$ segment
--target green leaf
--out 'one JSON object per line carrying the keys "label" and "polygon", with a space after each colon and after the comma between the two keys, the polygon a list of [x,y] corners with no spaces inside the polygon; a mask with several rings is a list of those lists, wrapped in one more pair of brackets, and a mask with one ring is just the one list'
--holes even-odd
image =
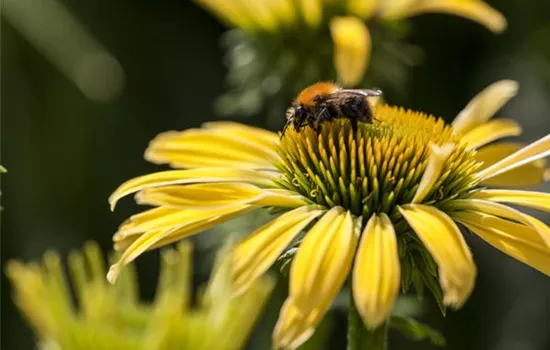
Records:
{"label": "green leaf", "polygon": [[412,318],[404,316],[398,315],[393,315],[390,319],[390,327],[399,331],[405,336],[415,341],[429,340],[432,345],[439,346],[445,346],[446,342],[444,336],[438,331],[425,324],[419,322]]}

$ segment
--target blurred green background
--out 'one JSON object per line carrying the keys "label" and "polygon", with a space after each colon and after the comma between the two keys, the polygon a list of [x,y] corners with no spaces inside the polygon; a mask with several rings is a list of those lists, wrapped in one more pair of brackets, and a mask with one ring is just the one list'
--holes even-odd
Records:
{"label": "blurred green background", "polygon": [[[121,221],[137,210],[131,200],[125,200],[115,213],[111,213],[107,204],[108,194],[125,179],[160,169],[142,160],[142,154],[149,140],[161,131],[199,126],[202,122],[219,119],[214,113],[213,102],[224,90],[225,65],[219,39],[225,29],[214,17],[188,0],[164,0],[152,1],[64,0],[64,4],[78,20],[120,63],[126,80],[109,71],[93,76],[101,88],[117,90],[108,84],[125,84],[119,94],[113,93],[108,102],[88,98],[39,51],[5,15],[1,24],[2,164],[10,171],[2,176],[1,263],[13,258],[38,259],[46,249],[58,249],[64,254],[91,239],[97,240],[106,252],[110,249],[111,236]],[[496,36],[473,22],[446,15],[424,15],[412,19],[409,42],[424,48],[424,62],[411,70],[403,94],[384,97],[391,103],[425,111],[451,120],[477,91],[494,81],[506,78],[520,81],[520,92],[500,114],[518,120],[524,127],[522,141],[529,142],[550,132],[550,2],[546,0],[491,0],[490,4],[507,16],[509,25],[505,33]],[[464,308],[443,318],[430,300],[424,319],[446,335],[449,349],[537,350],[550,348],[550,279],[489,247],[479,240],[470,239],[480,272],[475,292]],[[35,341],[11,301],[9,285],[2,274],[1,349],[32,349]],[[144,299],[150,298],[156,282],[158,252],[150,252],[137,260]],[[270,326],[277,315],[277,301],[284,296],[275,294],[273,305],[266,309],[265,319],[253,338],[250,348],[268,350]],[[199,242],[195,256],[196,282],[205,280],[210,266],[213,246]],[[329,334],[332,340],[327,349],[339,349],[345,340],[345,314],[337,311],[332,314],[334,327]],[[413,344],[392,333],[391,348],[430,349],[427,343]],[[260,116],[239,119],[249,124],[278,129],[284,124],[284,114],[277,126]],[[42,1],[25,1],[28,6],[38,6]],[[537,215],[548,223],[550,216]],[[550,185],[537,189],[548,192]]]}

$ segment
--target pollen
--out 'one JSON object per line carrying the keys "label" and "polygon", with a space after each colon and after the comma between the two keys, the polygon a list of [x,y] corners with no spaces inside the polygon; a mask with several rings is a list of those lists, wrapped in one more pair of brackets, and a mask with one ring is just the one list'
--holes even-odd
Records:
{"label": "pollen", "polygon": [[441,119],[422,113],[379,104],[373,110],[375,121],[371,124],[360,123],[358,130],[354,132],[348,119],[338,119],[323,123],[318,133],[307,126],[298,132],[291,127],[284,136],[278,150],[282,160],[277,166],[284,176],[278,181],[281,186],[298,192],[312,201],[326,207],[342,206],[356,215],[367,219],[374,213],[385,213],[394,218],[400,217],[397,206],[411,202],[427,165],[431,150],[430,145],[456,144],[455,149],[447,159],[443,172],[423,202],[437,207],[450,200],[469,197],[479,181],[475,175],[481,164],[475,160],[475,150],[467,150],[459,137],[453,134],[452,129]]}

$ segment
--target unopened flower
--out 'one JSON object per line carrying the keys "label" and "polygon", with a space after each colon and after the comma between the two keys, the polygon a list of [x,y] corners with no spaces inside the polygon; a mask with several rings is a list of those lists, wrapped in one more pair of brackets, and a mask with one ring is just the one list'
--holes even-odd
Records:
{"label": "unopened flower", "polygon": [[323,123],[318,134],[307,126],[298,132],[289,126],[282,140],[275,133],[230,122],[206,123],[203,128],[161,134],[152,141],[145,155],[148,160],[186,169],[165,171],[136,178],[121,185],[110,197],[112,207],[122,197],[136,192],[136,202],[155,207],[128,219],[114,236],[115,248],[123,251],[121,259],[111,267],[108,278],[113,282],[120,268],[144,252],[185,238],[258,208],[267,207],[285,212],[256,230],[235,248],[232,286],[236,293],[244,293],[292,244],[296,253],[291,262],[289,296],[284,305],[274,335],[275,346],[282,348],[296,348],[311,335],[349,275],[356,306],[367,328],[375,328],[385,321],[390,314],[400,287],[406,290],[411,283],[430,288],[443,305],[457,308],[464,304],[474,288],[476,269],[472,255],[457,224],[462,225],[498,249],[550,276],[550,229],[537,219],[500,203],[509,203],[550,212],[550,195],[546,193],[485,188],[485,184],[522,185],[543,181],[547,170],[542,158],[550,154],[550,135],[524,147],[503,143],[487,144],[505,137],[520,134],[520,128],[513,120],[490,119],[518,90],[514,81],[500,81],[490,86],[474,98],[449,126],[431,115],[380,104],[373,108],[374,124],[361,124],[356,133],[345,118]]}
{"label": "unopened flower", "polygon": [[[362,86],[402,86],[406,73],[405,69],[419,62],[419,49],[404,42],[406,30],[402,24],[408,18],[425,13],[443,13],[462,17],[479,23],[495,33],[500,33],[506,28],[507,22],[503,15],[482,0],[297,0],[259,0],[251,1],[229,0],[194,0],[200,5],[207,9],[235,30],[228,33],[223,41],[228,50],[226,61],[229,66],[227,81],[231,91],[220,100],[220,112],[228,114],[237,111],[241,114],[252,114],[260,111],[264,102],[278,108],[266,108],[268,112],[282,109],[277,105],[286,103],[291,95],[298,92],[301,88],[320,80],[338,80],[339,84],[349,87]],[[365,76],[371,62],[373,66],[372,74]]]}
{"label": "unopened flower", "polygon": [[69,267],[72,277],[72,286],[76,294],[77,305],[73,304],[70,283],[64,275],[60,257],[54,252],[45,253],[43,263],[24,263],[13,261],[8,263],[6,271],[14,289],[13,299],[37,335],[41,349],[111,349],[115,350],[128,349],[196,349],[200,350],[221,349],[238,349],[242,348],[271,290],[274,281],[265,277],[256,283],[242,296],[234,297],[230,291],[231,268],[231,255],[221,255],[217,269],[204,295],[200,296],[198,306],[191,306],[191,252],[189,244],[180,244],[177,249],[165,250],[162,255],[162,266],[155,300],[150,304],[140,302],[135,273],[130,267],[121,272],[119,284],[113,285],[106,283],[104,260],[96,244],[88,244],[82,252],[72,253],[69,258]]}

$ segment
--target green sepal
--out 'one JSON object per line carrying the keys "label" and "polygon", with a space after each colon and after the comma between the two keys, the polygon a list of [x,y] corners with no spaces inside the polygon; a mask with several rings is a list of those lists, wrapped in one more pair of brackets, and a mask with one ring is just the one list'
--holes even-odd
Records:
{"label": "green sepal", "polygon": [[428,340],[432,345],[441,347],[446,345],[446,341],[443,335],[438,331],[425,324],[421,323],[410,317],[399,315],[392,315],[390,319],[390,327],[397,330],[408,338],[415,341]]}
{"label": "green sepal", "polygon": [[425,286],[429,289],[433,296],[443,316],[446,316],[446,307],[443,301],[443,293],[437,277],[435,276],[425,274],[421,274]]}

